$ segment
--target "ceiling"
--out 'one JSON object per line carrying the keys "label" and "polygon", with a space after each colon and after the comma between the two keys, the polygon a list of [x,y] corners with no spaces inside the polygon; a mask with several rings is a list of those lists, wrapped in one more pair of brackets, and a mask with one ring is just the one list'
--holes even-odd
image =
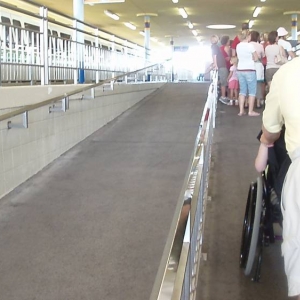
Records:
{"label": "ceiling", "polygon": [[[137,15],[143,13],[152,13],[158,15],[155,17],[151,17],[151,37],[155,37],[160,43],[151,41],[151,48],[156,49],[163,44],[169,45],[172,36],[175,46],[194,46],[199,45],[199,41],[207,42],[212,34],[223,35],[229,35],[232,39],[240,29],[243,22],[247,22],[251,19],[256,20],[252,29],[261,32],[267,32],[276,29],[281,26],[285,27],[289,32],[291,28],[291,15],[284,15],[284,12],[297,11],[300,13],[300,0],[266,0],[264,3],[259,0],[180,0],[176,5],[170,0],[125,0],[125,3],[84,5],[84,14],[85,22],[94,25],[105,31],[140,45],[144,46],[144,37],[138,33],[144,29],[144,17],[138,17]],[[71,16],[73,15],[73,0],[36,0],[26,2],[36,2]],[[206,26],[211,24],[228,24],[235,25],[236,29],[224,30],[217,30],[207,29]],[[108,10],[118,15],[120,18],[117,22],[104,14],[104,10]],[[187,25],[187,20],[193,23],[194,27],[198,34],[198,41]],[[183,19],[178,11],[178,7],[184,7],[188,15],[188,19]],[[257,18],[253,18],[252,14],[256,6],[262,6],[261,12]],[[135,25],[138,29],[132,30],[126,27],[122,22],[129,22]]]}

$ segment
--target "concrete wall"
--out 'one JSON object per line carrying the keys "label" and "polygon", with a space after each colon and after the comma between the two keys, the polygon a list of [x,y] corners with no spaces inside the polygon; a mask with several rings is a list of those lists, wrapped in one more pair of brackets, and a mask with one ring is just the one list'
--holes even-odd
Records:
{"label": "concrete wall", "polygon": [[[115,86],[113,91],[104,91],[101,87],[97,90],[95,99],[85,100],[74,99],[70,99],[69,108],[66,112],[57,112],[49,113],[49,106],[42,107],[29,112],[29,128],[17,128],[7,129],[7,121],[0,122],[0,198],[35,174],[55,159],[81,141],[137,103],[157,89],[161,87],[165,83],[162,82],[158,83],[153,83],[125,85],[121,84]],[[17,116],[11,119],[13,124],[21,124],[22,116]],[[12,110],[3,106],[2,113]],[[36,101],[36,97],[31,97],[32,101]],[[22,95],[22,90],[20,89],[18,95]],[[4,100],[1,93],[0,101]],[[7,97],[13,99],[12,95]],[[36,92],[32,90],[32,95]],[[17,94],[14,89],[13,93]]]}

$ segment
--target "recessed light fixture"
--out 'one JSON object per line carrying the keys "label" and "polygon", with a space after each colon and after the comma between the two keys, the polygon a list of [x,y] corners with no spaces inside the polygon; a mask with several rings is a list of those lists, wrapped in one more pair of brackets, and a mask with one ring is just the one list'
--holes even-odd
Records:
{"label": "recessed light fixture", "polygon": [[262,2],[266,2],[266,0],[259,0]]}
{"label": "recessed light fixture", "polygon": [[207,28],[212,29],[232,29],[237,27],[234,25],[216,24],[218,25],[210,25],[206,26]]}
{"label": "recessed light fixture", "polygon": [[251,29],[252,28],[254,24],[254,20],[250,20],[248,24],[249,24],[249,29]]}
{"label": "recessed light fixture", "polygon": [[187,18],[188,16],[188,15],[185,10],[184,8],[178,8],[179,12],[183,18]]}
{"label": "recessed light fixture", "polygon": [[84,0],[84,4],[100,4],[115,3],[122,3],[126,1],[124,0]]}
{"label": "recessed light fixture", "polygon": [[173,3],[178,3],[180,1],[178,0],[172,0]]}
{"label": "recessed light fixture", "polygon": [[193,35],[195,36],[199,35],[198,34],[196,30],[192,30]]}
{"label": "recessed light fixture", "polygon": [[128,22],[124,22],[124,25],[132,30],[136,30],[136,26]]}
{"label": "recessed light fixture", "polygon": [[189,20],[187,23],[187,24],[190,29],[193,29],[194,26],[193,25]]}
{"label": "recessed light fixture", "polygon": [[119,20],[119,16],[115,14],[108,10],[104,10],[104,13],[111,18],[115,20]]}
{"label": "recessed light fixture", "polygon": [[256,18],[259,14],[262,8],[263,7],[256,7],[253,12],[253,17]]}

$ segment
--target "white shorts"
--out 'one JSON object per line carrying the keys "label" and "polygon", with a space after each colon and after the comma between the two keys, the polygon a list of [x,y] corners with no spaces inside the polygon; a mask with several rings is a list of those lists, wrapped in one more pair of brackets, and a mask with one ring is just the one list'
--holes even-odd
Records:
{"label": "white shorts", "polygon": [[283,217],[283,235],[282,254],[284,258],[285,273],[286,273],[288,284],[288,297],[300,295],[300,152],[296,159],[291,154],[292,162],[287,173],[283,187],[281,205]]}

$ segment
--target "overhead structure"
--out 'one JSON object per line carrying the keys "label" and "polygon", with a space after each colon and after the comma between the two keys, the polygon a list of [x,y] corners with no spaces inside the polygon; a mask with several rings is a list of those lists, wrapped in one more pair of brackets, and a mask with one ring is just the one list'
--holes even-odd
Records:
{"label": "overhead structure", "polygon": [[299,13],[300,15],[300,11],[289,11],[282,13],[285,15],[291,15],[291,37],[294,41],[298,40],[298,35],[297,30],[298,32],[297,25],[297,17]]}
{"label": "overhead structure", "polygon": [[151,35],[150,30],[150,21],[151,17],[156,17],[159,15],[155,13],[140,13],[136,16],[139,17],[143,16],[144,18],[144,40],[145,56],[146,61],[150,56],[150,39]]}

